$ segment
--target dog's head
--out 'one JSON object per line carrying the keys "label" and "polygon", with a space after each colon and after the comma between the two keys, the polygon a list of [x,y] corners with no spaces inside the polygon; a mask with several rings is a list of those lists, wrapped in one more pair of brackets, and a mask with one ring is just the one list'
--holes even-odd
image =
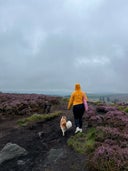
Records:
{"label": "dog's head", "polygon": [[66,116],[62,116],[60,122],[60,126],[62,127],[66,127],[67,117]]}
{"label": "dog's head", "polygon": [[62,116],[61,119],[62,120],[67,120],[67,117],[66,116]]}

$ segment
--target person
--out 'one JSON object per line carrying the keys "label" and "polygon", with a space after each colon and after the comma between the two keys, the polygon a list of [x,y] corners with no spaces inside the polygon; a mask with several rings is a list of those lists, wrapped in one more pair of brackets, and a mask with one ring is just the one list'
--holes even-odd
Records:
{"label": "person", "polygon": [[83,100],[84,98],[87,102],[88,98],[86,94],[86,93],[81,90],[81,87],[79,83],[76,83],[75,86],[75,91],[73,91],[70,97],[68,104],[68,110],[70,110],[73,105],[73,112],[75,124],[76,128],[75,133],[80,132],[82,132],[82,118],[85,111],[84,102],[83,104]]}

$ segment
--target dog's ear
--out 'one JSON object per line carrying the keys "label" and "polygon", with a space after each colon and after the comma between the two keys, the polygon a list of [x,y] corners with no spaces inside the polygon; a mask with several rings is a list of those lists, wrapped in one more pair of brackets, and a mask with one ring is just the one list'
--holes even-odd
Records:
{"label": "dog's ear", "polygon": [[63,116],[64,119],[66,119],[66,116]]}
{"label": "dog's ear", "polygon": [[64,116],[61,116],[61,120],[63,117]]}

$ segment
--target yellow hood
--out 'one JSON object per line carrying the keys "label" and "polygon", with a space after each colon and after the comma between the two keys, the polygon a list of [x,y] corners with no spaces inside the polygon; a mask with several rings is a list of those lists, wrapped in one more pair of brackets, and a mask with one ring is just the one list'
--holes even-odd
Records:
{"label": "yellow hood", "polygon": [[75,84],[75,90],[81,90],[81,87],[79,83]]}

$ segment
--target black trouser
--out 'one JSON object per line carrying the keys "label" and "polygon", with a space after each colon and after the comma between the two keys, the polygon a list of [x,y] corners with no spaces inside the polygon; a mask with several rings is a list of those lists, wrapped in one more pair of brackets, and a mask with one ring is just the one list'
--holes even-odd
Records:
{"label": "black trouser", "polygon": [[73,110],[75,125],[77,127],[82,128],[82,118],[85,110],[84,105],[85,104],[77,104],[79,105],[75,105],[73,106]]}

